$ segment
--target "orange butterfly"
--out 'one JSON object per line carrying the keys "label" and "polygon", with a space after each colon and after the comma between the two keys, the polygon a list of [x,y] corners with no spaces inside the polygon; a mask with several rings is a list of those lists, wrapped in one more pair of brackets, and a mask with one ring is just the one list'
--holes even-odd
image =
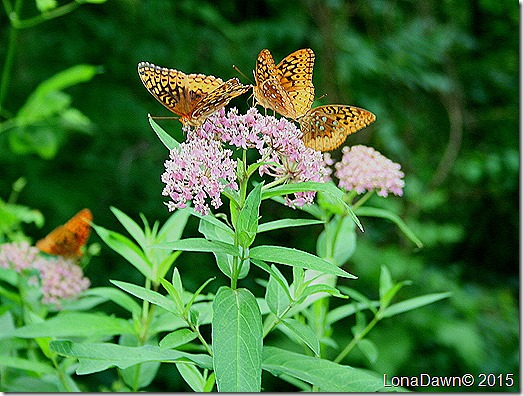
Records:
{"label": "orange butterfly", "polygon": [[92,214],[89,209],[83,209],[63,225],[56,228],[44,238],[40,240],[36,243],[36,247],[43,252],[54,255],[59,255],[68,258],[80,258],[83,254],[82,249],[86,243],[89,237],[91,229]]}
{"label": "orange butterfly", "polygon": [[210,115],[228,104],[230,100],[248,91],[252,86],[244,85],[235,77],[225,82],[221,79],[213,76],[201,74],[186,74],[178,70],[165,68],[146,62],[139,62],[138,67],[138,74],[147,90],[161,103],[172,112],[180,116],[179,120],[182,124],[196,127],[202,125]]}
{"label": "orange butterfly", "polygon": [[312,81],[313,69],[315,57],[314,53],[310,48],[297,50],[286,57],[276,66],[270,51],[266,49],[262,50],[258,56],[254,73],[256,85],[253,88],[254,97],[258,104],[266,108],[269,108],[288,118],[295,119],[306,113],[310,108],[314,100],[314,87]]}
{"label": "orange butterfly", "polygon": [[302,116],[297,119],[303,134],[302,139],[306,146],[321,151],[328,151],[333,150],[343,144],[347,136],[365,127],[374,122],[376,118],[374,114],[364,109],[348,105],[324,105],[310,109]]}

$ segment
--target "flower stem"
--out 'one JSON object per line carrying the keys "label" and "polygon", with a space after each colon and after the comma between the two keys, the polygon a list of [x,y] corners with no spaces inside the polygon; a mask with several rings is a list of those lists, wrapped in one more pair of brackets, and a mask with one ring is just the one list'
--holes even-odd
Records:
{"label": "flower stem", "polygon": [[352,210],[354,211],[361,206],[374,194],[374,190],[370,191],[369,191],[360,199],[352,206]]}
{"label": "flower stem", "polygon": [[334,360],[335,363],[340,363],[351,351],[368,333],[379,321],[381,318],[380,309],[371,322],[359,333],[357,333],[354,337],[344,349]]}

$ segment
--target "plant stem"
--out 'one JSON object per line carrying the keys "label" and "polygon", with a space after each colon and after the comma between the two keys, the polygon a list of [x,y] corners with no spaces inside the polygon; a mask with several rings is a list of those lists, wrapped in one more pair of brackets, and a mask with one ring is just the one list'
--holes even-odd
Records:
{"label": "plant stem", "polygon": [[3,0],[4,7],[11,23],[7,47],[7,51],[1,78],[0,83],[0,115],[5,113],[3,106],[7,93],[9,85],[9,82],[13,65],[15,52],[15,44],[18,34],[18,30],[14,23],[18,17],[18,12],[21,8],[22,2],[21,0],[17,0],[13,9],[7,0]]}
{"label": "plant stem", "polygon": [[360,199],[352,206],[352,210],[354,211],[361,206],[374,194],[374,190],[370,191],[369,191]]}
{"label": "plant stem", "polygon": [[338,363],[346,357],[357,344],[361,340],[365,337],[372,328],[378,323],[381,318],[380,310],[376,314],[372,321],[359,333],[354,336],[354,337],[345,348],[334,360],[335,363]]}
{"label": "plant stem", "polygon": [[63,16],[73,11],[81,5],[81,2],[72,1],[72,2],[56,8],[49,11],[46,11],[40,14],[25,20],[14,19],[12,22],[13,26],[19,29],[24,29],[33,27],[41,23],[58,17]]}

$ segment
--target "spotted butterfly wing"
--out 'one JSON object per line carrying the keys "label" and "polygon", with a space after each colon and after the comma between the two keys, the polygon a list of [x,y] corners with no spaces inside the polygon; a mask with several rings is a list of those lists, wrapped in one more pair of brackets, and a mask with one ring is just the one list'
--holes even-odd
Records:
{"label": "spotted butterfly wing", "polygon": [[352,134],[374,122],[376,118],[374,114],[364,109],[347,105],[325,105],[311,109],[304,115],[296,120],[300,123],[300,128],[303,134],[302,139],[307,147],[320,151],[328,151],[333,150],[341,145],[345,140],[348,135]]}
{"label": "spotted butterfly wing", "polygon": [[157,66],[147,62],[140,62],[138,66],[138,73],[146,89],[161,103],[172,112],[180,116],[179,120],[185,125],[194,126],[200,126],[208,116],[228,104],[230,100],[246,92],[251,87],[242,84],[236,77],[225,82],[221,79],[213,76],[201,74],[186,74],[180,71]]}
{"label": "spotted butterfly wing", "polygon": [[253,89],[255,99],[262,106],[273,110],[285,117],[295,119],[303,115],[312,105],[314,98],[314,87],[312,83],[312,77],[314,61],[314,52],[310,49],[301,49],[285,57],[277,66],[269,50],[265,49],[260,52],[257,60],[256,67],[254,72],[256,84]]}
{"label": "spotted butterfly wing", "polygon": [[307,48],[298,50],[284,58],[276,67],[280,75],[280,84],[289,95],[293,104],[296,115],[295,118],[306,113],[312,106],[314,99],[314,87],[312,80],[315,55],[312,49]]}
{"label": "spotted butterfly wing", "polygon": [[43,252],[53,255],[59,255],[68,258],[80,258],[83,254],[83,249],[89,237],[91,229],[92,214],[89,209],[83,209],[63,225],[56,228],[44,238],[37,242],[36,247]]}

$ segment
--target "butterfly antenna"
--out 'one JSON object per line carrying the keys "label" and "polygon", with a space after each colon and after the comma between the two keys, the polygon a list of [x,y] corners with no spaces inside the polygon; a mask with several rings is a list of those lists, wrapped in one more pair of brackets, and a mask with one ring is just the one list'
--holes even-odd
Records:
{"label": "butterfly antenna", "polygon": [[236,65],[232,65],[233,69],[237,72],[247,80],[252,83],[253,81],[242,72]]}
{"label": "butterfly antenna", "polygon": [[148,113],[148,118],[151,119],[158,119],[163,120],[167,119],[172,120],[179,120],[179,117],[171,116],[153,116],[149,114]]}
{"label": "butterfly antenna", "polygon": [[316,99],[316,100],[320,100],[328,95],[326,92],[325,94],[324,94]]}

